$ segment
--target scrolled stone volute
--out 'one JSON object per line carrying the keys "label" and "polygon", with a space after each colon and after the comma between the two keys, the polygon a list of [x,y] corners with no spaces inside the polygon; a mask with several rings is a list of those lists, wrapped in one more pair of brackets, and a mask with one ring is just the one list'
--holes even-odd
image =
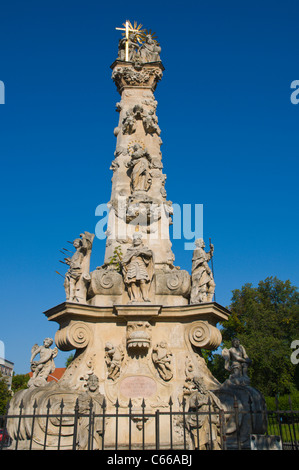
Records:
{"label": "scrolled stone volute", "polygon": [[91,337],[91,331],[89,327],[86,323],[80,321],[76,321],[69,324],[69,325],[58,330],[55,335],[55,342],[58,348],[63,351],[69,351],[75,349],[81,349],[85,348],[89,344]]}
{"label": "scrolled stone volute", "polygon": [[220,345],[222,340],[222,336],[220,331],[214,326],[213,326],[206,321],[198,321],[191,324],[189,328],[188,336],[190,341],[192,345],[198,348],[208,349],[209,350],[213,350],[217,349]]}

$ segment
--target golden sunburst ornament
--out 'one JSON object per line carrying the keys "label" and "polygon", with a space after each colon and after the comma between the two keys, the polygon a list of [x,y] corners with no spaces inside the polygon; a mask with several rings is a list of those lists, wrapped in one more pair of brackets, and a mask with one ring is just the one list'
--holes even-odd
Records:
{"label": "golden sunburst ornament", "polygon": [[[145,30],[142,29],[142,26],[144,25],[140,24],[138,25],[137,21],[134,21],[133,24],[128,20],[122,25],[126,28],[128,23],[128,27],[129,33],[134,33],[134,40],[141,44],[144,33]],[[123,33],[123,36],[126,36],[126,32]]]}
{"label": "golden sunburst ornament", "polygon": [[157,40],[157,36],[155,32],[150,29],[151,30],[143,29],[140,35],[141,37],[141,41],[144,42],[145,42],[147,36],[151,36],[151,37],[157,44],[159,47],[159,44]]}

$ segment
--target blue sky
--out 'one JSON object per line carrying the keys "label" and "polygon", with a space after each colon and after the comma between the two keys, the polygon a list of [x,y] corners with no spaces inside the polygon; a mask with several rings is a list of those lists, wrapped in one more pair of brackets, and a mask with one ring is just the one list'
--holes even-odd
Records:
{"label": "blue sky", "polygon": [[[114,105],[120,99],[111,77],[110,66],[116,58],[120,33],[114,29],[129,18],[156,32],[162,47],[161,58],[166,71],[155,93],[158,104],[157,112],[163,142],[162,151],[168,199],[177,204],[203,204],[205,242],[211,237],[215,247],[214,262],[217,302],[229,306],[232,291],[248,282],[257,285],[258,281],[272,275],[299,286],[298,265],[298,168],[299,106],[291,103],[291,81],[299,79],[298,21],[299,5],[297,1],[207,1],[113,2],[65,0],[47,2],[10,0],[2,3],[0,19],[0,79],[5,85],[5,104],[0,106],[1,206],[1,317],[0,340],[4,342],[6,358],[15,363],[16,374],[28,372],[31,347],[48,336],[54,336],[59,325],[48,321],[42,312],[64,301],[63,280],[54,271],[64,271],[59,250],[85,230],[93,232],[98,221],[94,211],[98,205],[109,201],[111,189],[111,164],[116,142],[113,132],[118,120]],[[190,271],[192,252],[184,250],[184,240],[173,240],[173,247],[177,265]],[[95,238],[91,267],[101,266],[104,258],[104,242]],[[56,367],[63,366],[68,353],[58,353]]]}

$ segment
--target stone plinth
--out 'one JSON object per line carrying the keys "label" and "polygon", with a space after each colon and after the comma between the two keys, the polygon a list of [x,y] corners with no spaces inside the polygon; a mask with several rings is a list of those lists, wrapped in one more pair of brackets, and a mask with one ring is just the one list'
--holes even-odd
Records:
{"label": "stone plinth", "polygon": [[[217,322],[225,320],[229,317],[229,311],[213,301],[205,304],[178,306],[167,306],[142,303],[135,305],[94,306],[75,303],[63,303],[45,312],[48,319],[61,325],[55,336],[56,345],[63,350],[77,349],[75,357],[60,381],[60,385],[76,391],[84,375],[93,372],[99,379],[99,390],[107,401],[107,411],[113,412],[116,401],[120,406],[120,412],[127,410],[128,400],[132,399],[135,408],[139,409],[144,398],[150,411],[168,406],[169,398],[172,397],[174,410],[178,409],[184,397],[188,396],[190,384],[193,376],[201,376],[210,390],[218,389],[220,385],[210,372],[201,354],[202,348],[213,350],[221,344],[221,333],[216,327]],[[105,440],[107,445],[113,447],[114,432],[112,422],[110,436],[108,423]],[[145,425],[149,436],[152,424],[150,420]],[[124,437],[127,432],[127,423],[123,429]]]}

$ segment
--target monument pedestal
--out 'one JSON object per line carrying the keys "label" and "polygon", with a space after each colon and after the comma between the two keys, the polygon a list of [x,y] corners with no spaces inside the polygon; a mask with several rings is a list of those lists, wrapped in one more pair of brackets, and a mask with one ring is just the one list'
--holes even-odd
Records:
{"label": "monument pedestal", "polygon": [[[217,389],[220,385],[207,368],[206,363],[201,354],[201,348],[212,350],[217,349],[221,342],[221,334],[216,326],[217,322],[225,320],[229,317],[229,311],[215,302],[203,304],[179,306],[154,305],[145,303],[104,307],[74,303],[63,303],[45,312],[48,319],[57,322],[60,327],[55,336],[55,341],[60,350],[76,350],[75,356],[57,387],[72,390],[79,390],[85,377],[94,374],[99,378],[99,392],[106,398],[106,414],[114,413],[117,405],[119,414],[129,413],[128,404],[132,403],[132,413],[139,414],[139,418],[133,419],[131,431],[136,446],[141,439],[142,404],[146,403],[146,413],[152,414],[159,410],[169,410],[169,401],[171,397],[173,413],[181,408],[183,399],[187,400],[192,390],[192,376],[200,376],[209,390]],[[118,422],[119,438],[119,445],[125,448],[128,444],[129,425],[127,419],[123,419]],[[105,448],[112,448],[115,444],[115,420],[110,419],[105,429]],[[147,418],[144,425],[147,438],[147,446],[155,446],[155,427],[153,419]],[[169,442],[169,418],[164,417],[161,422],[161,444]],[[182,423],[174,427],[174,440],[181,444],[183,428]],[[53,388],[53,401],[56,392]]]}

